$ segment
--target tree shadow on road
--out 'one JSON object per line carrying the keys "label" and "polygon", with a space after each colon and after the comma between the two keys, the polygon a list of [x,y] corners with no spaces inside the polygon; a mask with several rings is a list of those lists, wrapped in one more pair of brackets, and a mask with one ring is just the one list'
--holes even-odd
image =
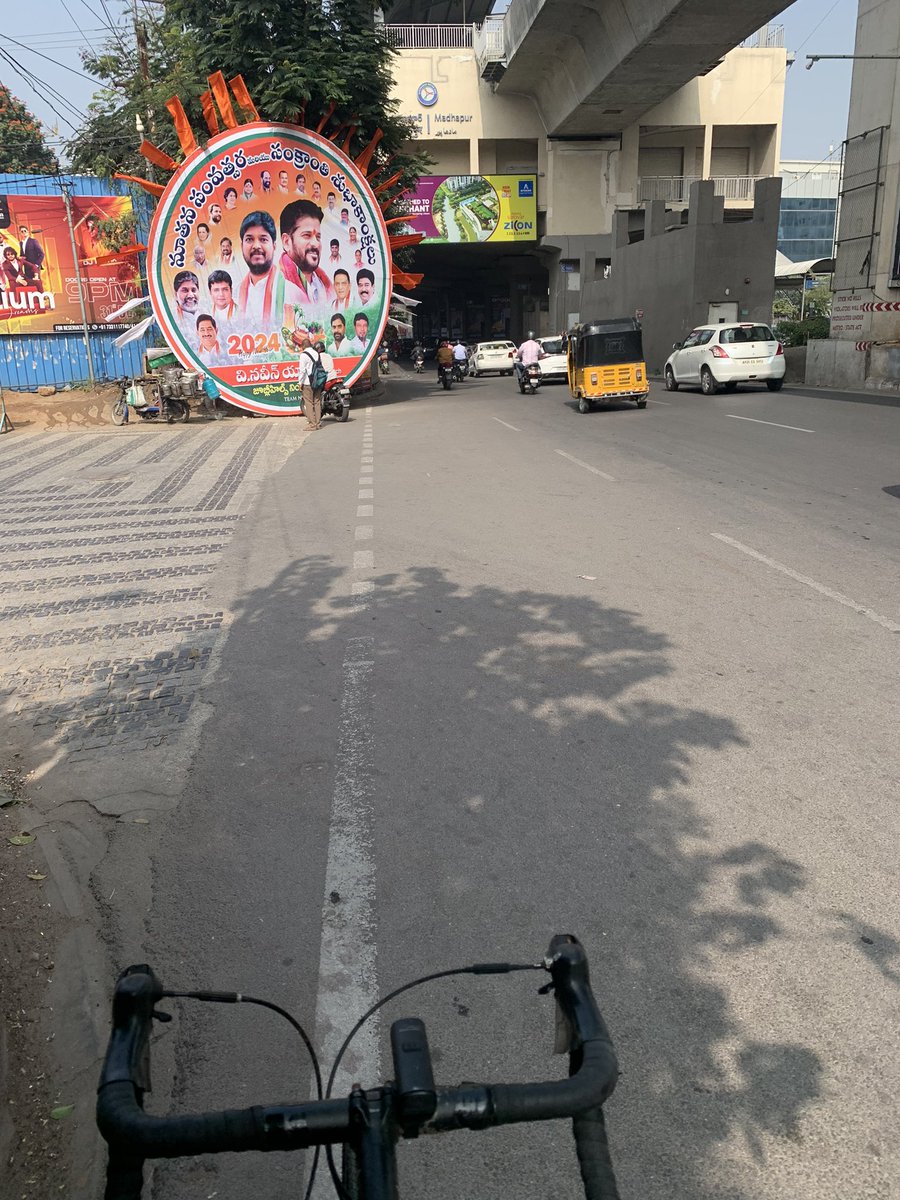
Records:
{"label": "tree shadow on road", "polygon": [[[174,986],[237,986],[266,974],[266,994],[295,1006],[308,1022],[314,1010],[326,834],[338,751],[334,723],[348,638],[373,638],[374,848],[377,865],[379,981],[383,992],[418,969],[540,952],[555,929],[576,932],[589,948],[596,985],[617,1044],[624,1077],[609,1110],[624,1196],[650,1200],[756,1200],[772,1143],[797,1143],[804,1113],[821,1095],[823,1066],[816,1052],[781,1036],[769,1019],[771,974],[753,985],[770,947],[784,936],[792,898],[805,885],[802,868],[762,840],[732,842],[727,834],[730,807],[743,799],[726,766],[729,751],[747,744],[733,720],[704,708],[700,679],[692,702],[672,663],[674,647],[633,613],[603,604],[601,581],[590,595],[463,585],[446,570],[423,566],[376,578],[372,601],[351,597],[348,573],[326,556],[294,561],[266,586],[249,590],[237,607],[216,680],[203,692],[216,714],[205,726],[185,794],[171,819],[160,817],[148,956]],[[535,1002],[531,981],[503,988],[481,982],[414,1002],[432,1030],[440,1080],[547,1075],[550,1010]],[[577,1179],[567,1132],[550,1126],[474,1140],[428,1139],[403,1174],[413,1195],[420,1180],[453,1179],[438,1195],[527,1200],[575,1196]],[[234,1057],[213,1047],[229,1015],[184,1019],[173,1049],[183,1075],[173,1099],[226,1106],[307,1094],[293,1063],[284,1068],[281,1030],[254,1030],[236,1092]],[[160,1168],[154,1194],[170,1199],[252,1187],[278,1200],[297,1194],[296,1162],[280,1156]],[[721,783],[721,806],[701,808],[693,794],[699,779]],[[489,1061],[471,1062],[475,1020],[492,1038]],[[316,947],[316,955],[294,960],[297,946]]]}
{"label": "tree shadow on road", "polygon": [[[220,926],[206,931],[216,948],[224,938],[251,971],[257,933],[230,901],[236,875],[261,856],[277,877],[280,851],[272,843],[271,814],[304,790],[306,867],[320,887],[324,868],[308,822],[325,832],[336,743],[324,716],[337,697],[345,645],[351,636],[373,638],[374,845],[378,880],[378,961],[382,992],[415,972],[459,962],[539,952],[556,928],[579,933],[592,955],[595,979],[618,1046],[624,1077],[610,1110],[624,1194],[646,1200],[751,1199],[771,1143],[798,1140],[802,1115],[822,1093],[822,1063],[811,1049],[778,1036],[751,978],[784,931],[791,899],[804,885],[803,869],[761,840],[732,843],[727,834],[730,806],[741,802],[740,786],[719,763],[729,750],[747,744],[731,719],[684,702],[666,636],[593,596],[460,585],[447,571],[425,566],[376,578],[372,602],[349,597],[349,580],[327,557],[293,562],[270,586],[248,592],[235,619],[215,690],[217,712],[194,770],[195,782],[212,754],[272,756],[264,812],[247,807],[234,860],[225,838],[215,833],[217,860],[212,866],[192,840],[187,796],[169,842],[189,880],[199,872]],[[533,983],[502,989],[477,983],[410,1005],[429,1021],[441,1079],[545,1075],[550,1013],[533,1000]],[[559,1126],[495,1134],[481,1144],[433,1138],[403,1165],[409,1195],[427,1180],[454,1179],[446,1195],[508,1200],[510,1176],[489,1166],[495,1154],[515,1162],[517,1200],[577,1195],[574,1157]],[[299,910],[282,915],[316,945],[320,907],[307,896]],[[473,1027],[459,1024],[462,1010],[490,1030],[490,1064],[471,1063]],[[702,773],[722,781],[721,807],[701,810],[691,791]],[[292,751],[278,760],[285,700],[295,698]],[[329,764],[319,797],[300,774],[311,760]],[[166,1197],[180,1197],[177,1167],[160,1175]],[[258,1092],[272,1094],[271,1061],[263,1052]],[[169,913],[190,905],[193,884],[169,898]],[[292,1195],[287,1175],[274,1173],[273,1195]],[[205,1066],[214,1090],[232,1068]],[[278,839],[296,856],[291,831],[279,824]],[[256,664],[249,697],[245,666]],[[302,1007],[309,1014],[315,998],[305,991]]]}

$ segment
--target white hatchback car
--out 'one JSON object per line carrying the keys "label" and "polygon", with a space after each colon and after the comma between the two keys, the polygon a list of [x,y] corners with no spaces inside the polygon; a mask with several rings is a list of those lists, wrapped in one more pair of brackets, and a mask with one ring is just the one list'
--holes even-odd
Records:
{"label": "white hatchback car", "polygon": [[567,358],[564,347],[564,339],[560,336],[546,337],[537,339],[546,356],[539,361],[542,382],[553,381],[566,382],[568,377],[567,372]]}
{"label": "white hatchback car", "polygon": [[469,352],[469,374],[475,377],[488,371],[496,371],[502,374],[512,375],[514,368],[514,357],[516,350],[514,343],[508,340],[499,340],[482,342],[472,347]]}
{"label": "white hatchback car", "polygon": [[676,391],[680,385],[699,385],[705,394],[713,395],[721,388],[732,392],[739,383],[764,382],[770,391],[779,391],[783,385],[785,370],[784,348],[767,324],[749,322],[743,323],[708,325],[695,328],[683,342],[675,344],[665,366],[665,382],[667,390]]}

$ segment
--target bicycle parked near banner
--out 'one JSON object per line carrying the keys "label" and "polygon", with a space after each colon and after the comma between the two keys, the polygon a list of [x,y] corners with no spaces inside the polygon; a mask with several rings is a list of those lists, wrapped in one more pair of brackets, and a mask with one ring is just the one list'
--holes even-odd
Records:
{"label": "bicycle parked near banner", "polygon": [[[148,965],[130,967],[118,978],[113,1003],[113,1026],[98,1089],[97,1122],[109,1148],[105,1200],[141,1200],[144,1160],[243,1151],[284,1151],[316,1147],[306,1197],[312,1194],[320,1146],[325,1146],[333,1180],[340,1200],[398,1200],[396,1142],[424,1134],[571,1117],[586,1200],[620,1200],[609,1153],[602,1106],[616,1086],[618,1067],[611,1039],[591,989],[587,958],[578,940],[568,934],[553,937],[546,957],[539,963],[481,963],[431,974],[396,989],[370,1009],[351,1030],[338,1053],[323,1096],[321,1072],[309,1037],[291,1016],[270,1002],[230,992],[182,992],[165,990]],[[569,1078],[546,1082],[519,1084],[464,1084],[448,1088],[435,1086],[424,1024],[415,1017],[396,1021],[390,1026],[394,1081],[366,1090],[355,1084],[348,1097],[332,1098],[331,1092],[340,1063],[355,1034],[372,1015],[395,997],[427,981],[462,974],[488,975],[532,970],[546,971],[551,978],[539,991],[554,994],[557,1010],[557,1053],[569,1052]],[[150,1030],[153,1019],[168,1020],[155,1006],[167,996],[227,1003],[250,1003],[276,1010],[296,1028],[310,1053],[318,1098],[305,1104],[260,1106],[240,1110],[162,1117],[145,1114],[142,1099],[149,1088]],[[340,1172],[332,1156],[335,1145],[344,1147]]]}

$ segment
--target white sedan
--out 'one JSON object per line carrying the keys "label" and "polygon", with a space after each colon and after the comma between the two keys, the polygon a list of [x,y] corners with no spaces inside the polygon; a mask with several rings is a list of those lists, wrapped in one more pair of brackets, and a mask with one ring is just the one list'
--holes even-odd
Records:
{"label": "white sedan", "polygon": [[734,391],[738,383],[764,383],[773,392],[782,389],[785,372],[785,360],[783,347],[767,324],[748,322],[744,323],[709,325],[696,327],[683,342],[675,344],[664,368],[666,389],[674,392],[682,385],[698,385],[706,395],[714,395],[720,387],[727,391]]}
{"label": "white sedan", "polygon": [[561,382],[566,382],[568,377],[567,370],[567,359],[564,340],[560,335],[553,337],[543,337],[538,339],[545,356],[539,363],[541,370],[542,382],[554,381]]}
{"label": "white sedan", "polygon": [[496,371],[502,374],[512,375],[514,368],[514,358],[516,351],[516,347],[512,341],[504,340],[496,340],[476,344],[469,352],[469,372],[471,376],[475,377],[488,371]]}

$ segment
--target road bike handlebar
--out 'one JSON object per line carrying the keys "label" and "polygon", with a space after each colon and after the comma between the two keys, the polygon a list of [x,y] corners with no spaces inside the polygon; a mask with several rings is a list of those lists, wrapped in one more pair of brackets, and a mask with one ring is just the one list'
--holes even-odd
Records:
{"label": "road bike handlebar", "polygon": [[[174,1116],[152,1116],[143,1111],[143,1094],[150,1090],[149,1041],[152,1018],[170,1019],[154,1010],[164,991],[149,965],[128,967],[118,978],[113,1001],[113,1025],[98,1087],[97,1124],[110,1149],[105,1200],[140,1200],[142,1160],[229,1151],[283,1151],[348,1141],[351,1129],[351,1098],[320,1100],[298,1105],[257,1106],[241,1110]],[[591,989],[587,958],[579,942],[566,934],[555,936],[543,965],[552,979],[543,991],[553,990],[567,1034],[564,1047],[570,1053],[570,1076],[566,1079],[524,1084],[472,1084],[436,1089],[434,1103],[402,1126],[402,1136],[464,1128],[477,1129],[512,1123],[595,1115],[614,1089],[619,1069],[611,1039]],[[481,964],[476,974],[509,969],[507,964]],[[234,1001],[236,995],[222,992],[220,999]]]}

